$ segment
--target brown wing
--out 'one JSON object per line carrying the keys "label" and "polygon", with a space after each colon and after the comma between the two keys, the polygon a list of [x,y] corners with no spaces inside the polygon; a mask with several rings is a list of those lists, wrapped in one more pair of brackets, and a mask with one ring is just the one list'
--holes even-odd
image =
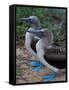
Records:
{"label": "brown wing", "polygon": [[58,68],[63,69],[61,68],[66,68],[67,61],[66,60],[66,52],[65,48],[64,48],[57,46],[52,46],[52,47],[47,49],[44,55],[44,57],[48,63]]}
{"label": "brown wing", "polygon": [[33,50],[33,51],[37,53],[36,48],[36,43],[37,43],[39,39],[33,39],[31,43],[31,47]]}

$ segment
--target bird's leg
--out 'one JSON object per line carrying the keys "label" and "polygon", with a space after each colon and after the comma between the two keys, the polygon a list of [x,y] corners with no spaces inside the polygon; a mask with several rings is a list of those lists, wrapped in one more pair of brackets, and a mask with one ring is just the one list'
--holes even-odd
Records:
{"label": "bird's leg", "polygon": [[37,55],[39,59],[42,63],[43,64],[47,67],[55,72],[59,72],[59,69],[49,64],[44,58],[44,51],[42,46],[38,41],[38,44],[36,46],[37,51]]}
{"label": "bird's leg", "polygon": [[37,53],[38,56],[40,61],[47,67],[55,72],[58,72],[60,70],[55,67],[51,65],[45,60],[43,56],[45,56],[41,54],[43,53]]}
{"label": "bird's leg", "polygon": [[43,56],[44,56],[44,52],[43,49],[38,50],[40,51],[37,50],[37,54],[39,59],[42,63],[43,64],[51,70],[52,70],[52,71],[48,73],[49,72],[45,72],[44,76],[42,76],[43,81],[47,81],[54,80],[57,78],[61,77],[65,74],[64,70],[59,69],[51,65],[45,60]]}
{"label": "bird's leg", "polygon": [[61,70],[55,67],[48,63],[44,57],[45,52],[43,44],[41,41],[42,40],[38,41],[37,46],[36,44],[37,55],[39,59],[42,63],[43,64],[51,70],[53,71],[49,72],[50,73],[43,71],[45,72],[43,77],[42,75],[42,79],[45,83],[45,81],[49,81],[54,80],[58,78],[63,76],[64,75],[63,70]]}
{"label": "bird's leg", "polygon": [[65,75],[64,74],[66,73],[66,69],[60,69],[59,72],[56,73],[57,78],[59,76]]}

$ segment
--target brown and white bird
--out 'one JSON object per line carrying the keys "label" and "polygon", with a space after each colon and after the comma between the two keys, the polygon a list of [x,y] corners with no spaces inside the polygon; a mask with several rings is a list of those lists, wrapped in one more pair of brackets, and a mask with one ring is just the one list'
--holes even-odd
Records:
{"label": "brown and white bird", "polygon": [[[35,56],[37,56],[36,45],[36,44],[39,40],[40,38],[36,36],[32,33],[28,32],[26,32],[25,37],[25,46],[26,48],[29,52],[30,53]],[[22,20],[30,24],[30,28],[26,31],[36,30],[40,30],[40,23],[39,19],[35,16],[31,16],[27,18],[22,18]]]}
{"label": "brown and white bird", "polygon": [[66,67],[67,62],[66,59],[66,49],[59,46],[52,44],[54,43],[53,39],[53,35],[52,32],[51,32],[48,30],[41,29],[40,25],[40,21],[37,16],[31,16],[27,18],[22,18],[22,20],[28,22],[30,25],[30,27],[27,31],[25,37],[25,45],[27,50],[33,55],[38,57],[40,62],[50,69],[57,73],[60,73],[61,69],[67,68]]}

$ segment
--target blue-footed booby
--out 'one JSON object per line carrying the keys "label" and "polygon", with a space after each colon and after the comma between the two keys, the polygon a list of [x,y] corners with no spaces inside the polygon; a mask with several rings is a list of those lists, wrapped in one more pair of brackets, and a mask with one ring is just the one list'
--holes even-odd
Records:
{"label": "blue-footed booby", "polygon": [[22,18],[22,20],[28,22],[30,25],[30,27],[27,31],[25,37],[25,45],[27,50],[33,55],[38,57],[40,61],[41,63],[42,61],[42,65],[43,64],[50,69],[57,73],[61,72],[61,68],[62,69],[66,68],[66,49],[59,46],[52,44],[54,43],[53,36],[52,32],[48,30],[41,29],[40,25],[40,21],[37,16],[31,16],[27,18]]}
{"label": "blue-footed booby", "polygon": [[[25,46],[26,48],[29,52],[30,53],[35,56],[37,57],[37,52],[35,46],[36,48],[36,44],[40,38],[36,36],[32,33],[26,32],[25,37]],[[20,19],[30,24],[30,29],[29,27],[28,31],[35,30],[40,30],[40,20],[35,16],[31,16],[27,18],[24,18]]]}

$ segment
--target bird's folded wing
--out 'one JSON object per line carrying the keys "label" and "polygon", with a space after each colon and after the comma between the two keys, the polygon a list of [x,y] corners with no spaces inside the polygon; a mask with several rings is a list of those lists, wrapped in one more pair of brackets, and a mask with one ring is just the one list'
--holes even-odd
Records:
{"label": "bird's folded wing", "polygon": [[44,58],[49,64],[60,69],[66,68],[67,66],[66,54],[66,50],[64,48],[57,46],[53,46],[49,48],[45,51]]}
{"label": "bird's folded wing", "polygon": [[43,56],[45,56],[49,59],[54,59],[58,60],[59,59],[64,60],[66,57],[66,49],[59,46],[51,46],[51,47],[46,49],[45,51],[45,55]]}

